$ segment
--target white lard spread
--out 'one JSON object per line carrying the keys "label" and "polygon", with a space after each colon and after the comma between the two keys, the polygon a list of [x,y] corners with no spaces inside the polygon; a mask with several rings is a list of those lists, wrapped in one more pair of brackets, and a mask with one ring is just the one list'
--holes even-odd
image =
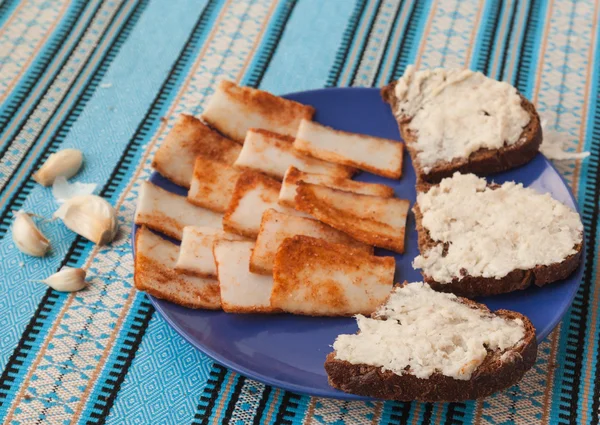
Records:
{"label": "white lard spread", "polygon": [[417,202],[422,215],[422,224],[434,241],[448,242],[448,253],[443,257],[443,243],[439,244],[415,258],[413,266],[421,269],[438,283],[448,283],[464,275],[500,278],[517,269],[527,270],[539,265],[548,265],[561,262],[568,256],[576,253],[575,246],[582,242],[583,227],[579,214],[547,194],[541,194],[520,184],[508,182],[495,189],[489,188],[485,179],[474,175],[454,173],[453,177],[444,179],[428,191],[417,194]]}
{"label": "white lard spread", "polygon": [[473,309],[457,300],[455,295],[433,291],[426,283],[416,282],[394,290],[386,304],[379,308],[376,314],[388,320],[379,320],[358,315],[357,320],[360,332],[356,335],[339,335],[333,346],[336,351],[336,358],[355,364],[365,364],[382,368],[399,375],[407,373],[425,379],[437,372],[459,380],[468,380],[488,354],[487,348],[492,351],[499,350],[504,352],[502,359],[508,361],[512,356],[503,356],[510,350],[518,349],[526,333],[522,319],[508,320],[478,309]]}
{"label": "white lard spread", "polygon": [[466,158],[472,153],[482,148],[496,149],[515,144],[530,120],[529,114],[521,105],[521,99],[516,89],[508,83],[491,79],[479,72],[455,69],[438,69],[418,71],[411,64],[396,84],[395,91],[398,102],[397,117],[413,117],[409,124],[409,129],[417,134],[416,141],[413,145],[417,152],[417,160],[425,173],[429,173],[434,165],[439,162],[448,162],[456,158]]}

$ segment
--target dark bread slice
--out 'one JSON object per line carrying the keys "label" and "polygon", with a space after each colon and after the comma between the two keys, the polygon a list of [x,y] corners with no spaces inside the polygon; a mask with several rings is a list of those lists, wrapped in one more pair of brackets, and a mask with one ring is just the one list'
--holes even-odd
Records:
{"label": "dark bread slice", "polygon": [[[531,117],[529,124],[525,127],[517,143],[498,149],[492,149],[482,148],[470,154],[469,158],[456,158],[448,162],[440,162],[433,166],[429,173],[424,172],[417,159],[417,152],[414,147],[414,143],[418,136],[408,128],[412,117],[401,117],[398,121],[400,132],[408,150],[419,182],[437,183],[442,179],[450,176],[457,171],[464,174],[471,173],[482,176],[495,173],[517,167],[526,163],[533,159],[537,154],[542,141],[542,129],[540,119],[533,104],[520,94],[521,104]],[[395,81],[381,89],[381,97],[390,105],[396,117],[398,103],[395,93]]]}
{"label": "dark bread slice", "polygon": [[[525,334],[522,345],[513,350],[488,352],[487,356],[469,380],[459,380],[436,372],[425,380],[410,374],[398,375],[390,371],[384,371],[379,367],[363,364],[354,364],[335,358],[335,352],[330,353],[326,358],[325,367],[330,385],[342,391],[358,395],[382,399],[402,401],[443,402],[455,402],[485,397],[516,384],[534,364],[537,356],[537,344],[534,327],[526,316],[509,310],[498,310],[493,314],[510,319],[522,319],[525,327]],[[464,298],[459,298],[460,302],[482,310],[489,311],[486,306]],[[500,359],[508,351],[514,352],[509,361]]]}
{"label": "dark bread slice", "polygon": [[[424,282],[428,283],[432,289],[442,292],[450,292],[462,297],[473,298],[483,296],[495,295],[525,289],[532,284],[540,286],[567,278],[579,266],[581,258],[582,242],[575,247],[577,252],[567,257],[561,262],[545,266],[541,265],[529,270],[514,270],[502,278],[465,276],[461,279],[456,278],[448,283],[438,283],[431,277],[422,272]],[[431,238],[428,230],[422,226],[422,215],[417,202],[413,207],[418,235],[418,246],[421,254],[441,243]],[[417,190],[422,190],[425,186],[421,185]]]}

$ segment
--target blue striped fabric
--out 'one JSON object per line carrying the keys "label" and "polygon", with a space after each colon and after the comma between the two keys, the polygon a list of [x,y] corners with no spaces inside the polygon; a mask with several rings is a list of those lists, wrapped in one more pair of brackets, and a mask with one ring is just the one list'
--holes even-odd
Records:
{"label": "blue striped fabric", "polygon": [[[599,322],[600,285],[597,276],[600,200],[600,51],[599,0],[174,0],[0,0],[0,317],[0,417],[8,424],[409,424],[598,424],[600,407]],[[556,164],[578,197],[588,238],[585,276],[574,303],[558,328],[541,344],[536,365],[517,386],[486,399],[463,403],[343,402],[295,394],[255,382],[217,365],[182,339],[156,312],[145,296],[132,287],[133,260],[126,231],[108,249],[101,250],[56,222],[43,222],[42,229],[54,243],[48,257],[33,260],[16,251],[9,232],[14,210],[22,209],[49,217],[56,207],[49,190],[35,184],[31,176],[50,154],[66,147],[81,148],[87,160],[78,180],[98,183],[99,193],[117,208],[121,229],[130,228],[140,183],[149,177],[151,158],[180,113],[200,114],[218,81],[224,78],[279,94],[331,86],[381,86],[400,76],[411,62],[423,67],[471,67],[513,84],[536,105],[545,120],[568,135],[569,150],[592,152],[588,161],[566,161]],[[68,296],[29,281],[43,278],[65,265],[87,266],[93,275],[90,289]]]}

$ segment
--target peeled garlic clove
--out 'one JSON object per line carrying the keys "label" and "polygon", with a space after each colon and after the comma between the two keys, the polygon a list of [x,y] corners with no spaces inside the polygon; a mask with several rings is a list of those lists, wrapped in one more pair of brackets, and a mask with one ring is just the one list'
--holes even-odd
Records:
{"label": "peeled garlic clove", "polygon": [[74,149],[65,149],[58,152],[51,154],[39,170],[33,175],[33,179],[45,187],[52,185],[57,176],[63,176],[68,179],[76,174],[82,166],[83,158],[81,151]]}
{"label": "peeled garlic clove", "polygon": [[19,211],[15,213],[15,218],[12,225],[12,239],[18,249],[22,252],[29,255],[41,257],[46,254],[50,247],[49,241],[36,226],[29,214],[23,211]]}
{"label": "peeled garlic clove", "polygon": [[71,292],[78,291],[86,287],[85,277],[86,279],[86,271],[80,268],[63,267],[61,270],[42,281],[49,286],[54,289],[61,292]]}
{"label": "peeled garlic clove", "polygon": [[91,241],[99,245],[103,245],[112,241],[118,232],[118,223],[116,211],[107,201],[100,197],[95,195],[81,195],[69,199],[54,213],[54,217],[60,218],[69,229]]}

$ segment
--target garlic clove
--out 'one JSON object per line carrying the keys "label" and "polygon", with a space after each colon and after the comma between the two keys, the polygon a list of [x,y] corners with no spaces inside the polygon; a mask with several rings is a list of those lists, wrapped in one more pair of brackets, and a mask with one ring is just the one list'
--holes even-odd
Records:
{"label": "garlic clove", "polygon": [[80,268],[63,267],[61,270],[42,281],[44,283],[56,290],[62,292],[72,292],[81,290],[87,286],[85,279],[86,277],[86,271]]}
{"label": "garlic clove", "polygon": [[69,199],[54,213],[54,217],[60,218],[69,229],[91,241],[99,245],[103,245],[112,241],[118,232],[118,221],[116,212],[112,206],[104,199],[95,195],[83,195],[74,197]]}
{"label": "garlic clove", "polygon": [[19,211],[15,213],[14,212],[15,218],[12,224],[12,239],[18,249],[24,253],[33,256],[42,257],[47,253],[50,247],[49,241],[37,227],[29,214],[23,211]]}
{"label": "garlic clove", "polygon": [[40,184],[46,187],[52,185],[57,176],[63,176],[68,179],[76,174],[82,166],[83,160],[82,152],[76,149],[64,149],[49,156],[40,169],[33,175],[33,179]]}

